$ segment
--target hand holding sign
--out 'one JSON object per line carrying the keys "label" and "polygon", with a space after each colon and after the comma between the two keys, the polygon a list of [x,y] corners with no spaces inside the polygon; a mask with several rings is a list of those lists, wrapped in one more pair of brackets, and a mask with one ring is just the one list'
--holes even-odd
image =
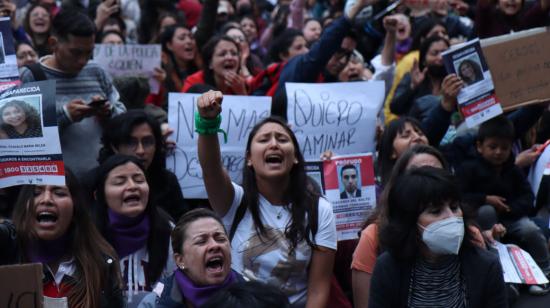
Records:
{"label": "hand holding sign", "polygon": [[210,90],[199,97],[197,101],[197,105],[200,116],[207,119],[212,119],[216,117],[221,113],[222,109],[221,105],[223,98],[222,92],[218,91],[214,91]]}
{"label": "hand holding sign", "polygon": [[443,79],[442,84],[442,107],[447,111],[454,111],[456,108],[458,92],[463,88],[464,84],[455,74],[449,74]]}

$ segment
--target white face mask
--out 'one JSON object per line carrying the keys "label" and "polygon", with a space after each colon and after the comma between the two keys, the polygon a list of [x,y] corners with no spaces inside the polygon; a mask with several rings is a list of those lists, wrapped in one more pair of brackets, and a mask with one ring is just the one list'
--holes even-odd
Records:
{"label": "white face mask", "polygon": [[432,252],[438,254],[452,254],[457,255],[458,253],[464,237],[464,225],[463,218],[454,216],[429,224],[426,228],[419,225],[424,231],[422,237],[423,241]]}

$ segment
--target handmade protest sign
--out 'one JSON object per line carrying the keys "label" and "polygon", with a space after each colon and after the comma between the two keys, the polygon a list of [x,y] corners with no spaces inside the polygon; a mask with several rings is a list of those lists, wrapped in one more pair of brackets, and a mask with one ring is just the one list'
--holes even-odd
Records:
{"label": "handmade protest sign", "polygon": [[26,264],[0,266],[0,307],[11,308],[17,308],[21,307],[30,308],[39,308],[43,307],[42,264],[38,263]]}
{"label": "handmade protest sign", "polygon": [[14,46],[13,31],[9,17],[0,18],[0,91],[18,84],[19,82],[19,74],[16,56],[16,51]]}
{"label": "handmade protest sign", "polygon": [[323,168],[325,188],[325,195],[333,206],[333,211],[335,215],[338,241],[343,240],[356,239],[366,218],[370,215],[376,204],[375,181],[372,154],[355,154],[353,155],[338,156],[323,162]]}
{"label": "handmade protest sign", "polygon": [[27,184],[40,184],[65,185],[65,174],[56,116],[55,87],[55,81],[48,80],[39,82],[26,83],[8,90],[0,94],[0,188],[9,186]]}
{"label": "handmade protest sign", "polygon": [[502,109],[495,94],[491,74],[487,65],[478,39],[476,39],[453,47],[442,53],[443,61],[446,69],[449,74],[455,74],[464,82],[464,86],[458,94],[457,99],[461,113],[465,116],[465,121],[468,127],[473,127],[501,114],[502,114]]}
{"label": "handmade protest sign", "polygon": [[[169,93],[169,126],[174,129],[173,139],[175,137],[176,147],[174,154],[167,158],[167,168],[175,173],[179,181],[183,193],[186,198],[207,198],[202,177],[202,171],[199,164],[197,152],[198,135],[195,131],[194,115],[197,110],[196,101],[201,94]],[[271,103],[271,97],[249,96],[240,96],[224,95],[221,114],[222,118],[221,128],[227,133],[227,143],[224,143],[223,135],[219,135],[223,165],[234,182],[241,183],[242,171],[245,160],[245,149],[248,136],[255,124],[270,115]]]}
{"label": "handmade protest sign", "polygon": [[383,103],[384,97],[384,81],[370,81],[368,82],[350,82],[317,84],[301,83],[286,83],[286,87],[288,106],[287,112],[288,120],[298,140],[303,155],[306,160],[318,160],[323,151],[330,150],[339,154],[349,154],[375,151],[375,133],[378,113]]}
{"label": "handmade protest sign", "polygon": [[148,78],[151,93],[157,94],[159,90],[159,82],[152,77],[155,68],[161,68],[161,45],[117,44],[96,44],[94,51],[94,60],[105,70],[115,77],[126,76],[139,76]]}
{"label": "handmade protest sign", "polygon": [[547,28],[536,28],[528,30],[482,40],[481,45],[491,71],[496,93],[505,112],[522,106],[550,100],[550,46],[550,33]]}

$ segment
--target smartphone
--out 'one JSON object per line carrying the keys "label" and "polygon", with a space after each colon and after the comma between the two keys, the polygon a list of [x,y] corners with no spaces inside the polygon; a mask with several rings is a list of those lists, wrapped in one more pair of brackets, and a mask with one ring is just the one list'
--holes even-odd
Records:
{"label": "smartphone", "polygon": [[99,100],[91,101],[88,105],[94,108],[99,108],[103,106],[109,100],[107,99],[101,99]]}

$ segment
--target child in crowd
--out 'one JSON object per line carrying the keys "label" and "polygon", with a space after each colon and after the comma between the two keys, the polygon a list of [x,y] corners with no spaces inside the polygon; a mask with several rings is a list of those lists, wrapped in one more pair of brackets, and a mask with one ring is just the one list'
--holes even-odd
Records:
{"label": "child in crowd", "polygon": [[[499,116],[484,123],[480,126],[476,144],[476,148],[479,155],[477,159],[466,162],[457,172],[463,191],[465,201],[478,210],[478,221],[482,222],[487,221],[501,222],[507,230],[503,240],[517,243],[530,254],[546,275],[550,274],[550,256],[544,235],[540,229],[528,216],[529,211],[533,207],[534,197],[529,185],[523,173],[514,163],[512,152],[512,144],[515,138],[513,124],[505,116]],[[530,294],[544,294],[550,291],[550,285],[534,285],[529,288]],[[491,226],[481,226],[487,228]]]}

